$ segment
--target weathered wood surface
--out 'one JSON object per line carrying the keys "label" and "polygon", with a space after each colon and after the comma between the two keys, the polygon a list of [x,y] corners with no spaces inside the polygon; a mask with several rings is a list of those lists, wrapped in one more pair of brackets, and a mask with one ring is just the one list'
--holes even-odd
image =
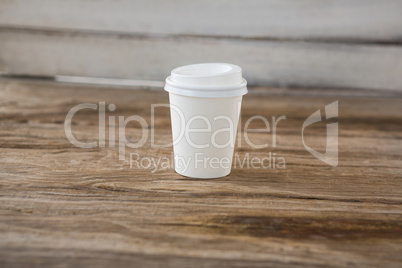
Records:
{"label": "weathered wood surface", "polygon": [[327,87],[390,90],[402,90],[402,46],[396,45],[350,44],[261,40],[245,40],[201,37],[145,36],[119,34],[85,33],[70,31],[62,31],[12,28],[0,28],[0,72],[14,74],[48,76],[63,75],[155,80],[160,81],[164,80],[173,68],[186,64],[206,62],[227,62],[241,65],[250,85],[267,85],[287,87]]}
{"label": "weathered wood surface", "polygon": [[[230,176],[213,180],[198,180],[181,177],[171,169],[151,173],[151,170],[130,168],[128,161],[118,161],[117,148],[79,149],[70,144],[65,136],[63,123],[68,110],[80,103],[114,103],[117,108],[113,115],[141,115],[150,123],[150,103],[168,103],[167,92],[147,90],[122,90],[115,88],[96,88],[33,82],[1,80],[0,88],[0,266],[76,267],[81,266],[114,267],[124,266],[165,267],[268,267],[400,267],[402,263],[402,115],[401,96],[374,97],[339,96],[280,94],[275,90],[253,89],[243,100],[242,122],[257,114],[268,117],[286,115],[287,119],[278,124],[277,148],[272,148],[270,133],[255,132],[249,135],[256,142],[268,141],[270,148],[254,150],[243,141],[235,152],[263,158],[271,151],[286,159],[286,169],[246,169],[234,168]],[[335,100],[339,100],[339,166],[333,168],[317,160],[304,149],[301,140],[301,125],[309,115]],[[78,113],[74,120],[74,134],[81,140],[96,139],[98,132],[98,112],[88,109]],[[171,139],[169,113],[160,109],[155,120],[156,143],[166,142]],[[308,130],[306,142],[317,150],[325,148],[325,121]],[[143,148],[126,150],[143,156],[170,156],[172,148],[153,149],[148,142]],[[134,140],[140,136],[137,124],[129,124],[126,129],[130,140]]]}
{"label": "weathered wood surface", "polygon": [[63,1],[59,0],[38,0],[32,1],[16,0],[0,1],[0,25],[11,25],[23,27],[66,29],[84,31],[104,31],[124,33],[160,34],[173,35],[193,35],[225,37],[318,40],[331,41],[388,42],[401,41],[402,7],[401,1],[395,0],[370,1],[362,0],[322,0],[318,1],[304,0],[294,1],[272,0],[234,1],[226,0],[206,0],[198,2],[191,2],[180,0],[173,1],[151,0],[104,0],[100,1],[78,0]]}
{"label": "weathered wood surface", "polygon": [[304,0],[299,1],[263,0],[244,1],[210,0],[200,2],[148,0],[133,1],[123,0],[82,1],[41,0],[29,1],[12,0],[0,2],[0,72],[36,76],[73,75],[163,81],[167,74],[163,71],[182,65],[200,62],[228,62],[241,65],[248,74],[250,84],[263,86],[302,87],[323,87],[402,90],[402,48],[401,44],[402,28],[402,2],[398,0],[368,1],[362,0],[322,0],[318,1]]}

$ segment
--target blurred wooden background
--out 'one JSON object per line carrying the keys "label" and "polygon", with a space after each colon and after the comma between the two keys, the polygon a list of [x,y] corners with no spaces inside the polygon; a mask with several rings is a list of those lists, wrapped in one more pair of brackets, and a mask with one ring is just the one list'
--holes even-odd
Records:
{"label": "blurred wooden background", "polygon": [[200,1],[122,0],[71,0],[67,1],[55,0],[1,0],[0,5],[0,72],[10,74],[40,76],[66,75],[131,79],[164,80],[172,68],[182,65],[201,62],[229,62],[242,66],[250,85],[296,87],[327,87],[336,88],[402,90],[402,0],[369,1],[365,0],[302,0],[298,1],[272,0],[231,1],[227,0]]}

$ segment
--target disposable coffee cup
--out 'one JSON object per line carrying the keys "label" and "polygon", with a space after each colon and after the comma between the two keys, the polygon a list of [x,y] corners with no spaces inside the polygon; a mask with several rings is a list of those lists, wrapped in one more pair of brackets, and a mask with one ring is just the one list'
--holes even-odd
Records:
{"label": "disposable coffee cup", "polygon": [[242,99],[247,92],[247,82],[242,76],[242,69],[236,65],[224,63],[205,63],[184,66],[174,69],[166,80],[165,90],[169,92],[170,107],[173,143],[175,169],[177,173],[187,177],[204,179],[224,177],[230,174]]}

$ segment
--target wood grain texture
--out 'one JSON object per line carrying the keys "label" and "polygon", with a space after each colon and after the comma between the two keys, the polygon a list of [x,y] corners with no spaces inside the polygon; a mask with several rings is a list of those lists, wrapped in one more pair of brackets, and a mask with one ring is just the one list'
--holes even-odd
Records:
{"label": "wood grain texture", "polygon": [[[271,94],[275,89],[252,89],[242,102],[242,126],[252,115],[262,115],[266,117],[286,115],[286,119],[278,123],[277,148],[272,148],[270,133],[253,132],[250,137],[255,143],[268,141],[270,148],[252,149],[243,139],[235,151],[241,155],[248,153],[254,157],[263,157],[272,152],[286,159],[286,169],[251,169],[235,167],[229,177],[212,180],[198,180],[181,177],[170,168],[152,173],[150,169],[130,168],[128,161],[118,161],[117,148],[79,149],[69,143],[64,132],[64,120],[68,111],[77,104],[104,101],[115,104],[117,108],[113,115],[140,115],[150,122],[150,103],[168,103],[167,92],[144,90],[120,90],[116,88],[95,88],[47,83],[0,80],[0,267],[79,267],[86,266],[109,267],[215,267],[400,267],[402,263],[402,171],[402,118],[401,95],[374,98],[370,97]],[[301,125],[309,115],[335,100],[339,100],[339,166],[334,168],[317,160],[304,149],[301,140]],[[78,139],[91,141],[98,136],[98,112],[88,109],[78,112],[74,120],[73,131]],[[162,109],[155,114],[156,143],[163,143],[171,140],[169,113]],[[317,124],[306,133],[308,145],[318,150],[325,148],[325,122]],[[147,143],[139,149],[127,149],[127,153],[138,153],[142,157],[171,156],[172,148],[154,149]],[[128,124],[127,135],[130,140],[139,139],[139,126]],[[260,127],[257,121],[253,127]]]}
{"label": "wood grain texture", "polygon": [[360,0],[326,0],[316,1],[308,0],[294,1],[272,0],[235,1],[223,0],[211,0],[192,2],[177,0],[173,1],[147,0],[132,1],[128,0],[104,0],[100,1],[80,0],[63,1],[59,0],[39,0],[31,1],[13,0],[11,1],[0,1],[0,25],[7,25],[78,30],[113,31],[111,32],[179,35],[228,36],[259,38],[342,40],[353,40],[363,42],[392,42],[401,41],[402,32],[401,1],[395,0],[370,1]]}
{"label": "wood grain texture", "polygon": [[2,28],[0,34],[0,71],[12,74],[52,76],[57,75],[70,75],[153,80],[163,81],[172,69],[178,66],[200,62],[229,62],[241,66],[250,85],[269,85],[287,87],[331,87],[344,88],[402,90],[402,46],[393,46],[319,43],[313,42],[297,42],[254,40],[243,40],[196,37],[156,37],[90,33],[83,33],[71,31],[63,32],[48,30],[29,30],[9,28]]}

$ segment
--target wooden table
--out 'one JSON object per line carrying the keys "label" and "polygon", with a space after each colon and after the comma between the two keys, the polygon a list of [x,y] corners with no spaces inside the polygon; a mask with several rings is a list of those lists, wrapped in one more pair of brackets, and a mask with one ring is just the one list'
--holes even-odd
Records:
{"label": "wooden table", "polygon": [[[402,267],[402,94],[393,92],[365,92],[365,97],[358,92],[322,90],[288,90],[255,88],[244,98],[242,110],[242,126],[252,115],[261,115],[267,118],[286,116],[277,126],[277,146],[273,148],[272,133],[261,131],[249,133],[250,140],[257,144],[268,143],[268,148],[254,149],[245,141],[242,128],[240,145],[234,151],[241,157],[262,158],[271,153],[286,160],[286,169],[235,167],[228,177],[211,180],[200,180],[181,177],[170,168],[152,173],[152,169],[130,168],[128,153],[136,153],[143,159],[147,157],[171,156],[172,148],[152,148],[150,140],[139,149],[126,148],[126,161],[118,160],[118,148],[109,146],[86,149],[77,148],[66,139],[64,121],[68,111],[78,103],[116,104],[116,112],[107,111],[107,116],[141,115],[150,126],[151,103],[168,103],[167,93],[160,90],[78,86],[34,81],[0,80],[0,266],[77,267],[84,266],[111,267],[126,266],[163,267],[263,267],[267,266],[282,267]],[[304,148],[301,137],[302,124],[310,114],[337,100],[339,104],[339,117],[331,120],[339,123],[339,166],[332,167],[315,158]],[[74,116],[72,128],[76,138],[81,141],[96,141],[98,136],[98,111],[84,108]],[[168,143],[171,138],[169,112],[165,107],[155,111],[155,143]],[[325,152],[326,120],[305,129],[305,143],[318,151]],[[140,124],[132,122],[126,128],[127,140],[134,141],[141,137]],[[254,120],[249,128],[263,127],[262,121]]]}

